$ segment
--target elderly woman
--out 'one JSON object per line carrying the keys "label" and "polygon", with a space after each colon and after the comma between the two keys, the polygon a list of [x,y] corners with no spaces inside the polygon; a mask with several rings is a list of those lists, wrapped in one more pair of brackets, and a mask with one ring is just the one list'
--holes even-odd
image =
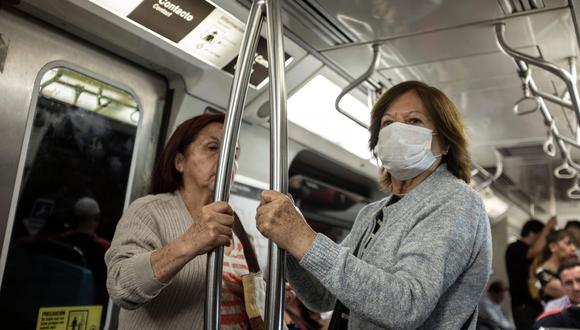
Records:
{"label": "elderly woman", "polygon": [[386,198],[368,205],[360,211],[349,234],[341,244],[337,244],[324,235],[315,233],[287,196],[273,191],[264,191],[256,218],[258,229],[290,254],[287,263],[287,277],[301,300],[309,307],[320,312],[335,309],[331,329],[417,329],[474,329],[477,316],[477,305],[490,274],[491,254],[490,228],[483,203],[479,196],[468,184],[470,176],[467,140],[460,114],[454,104],[440,91],[421,82],[409,81],[390,88],[377,102],[372,110],[370,146],[382,163],[380,182],[389,193]]}
{"label": "elderly woman", "polygon": [[248,329],[248,321],[245,311],[240,276],[248,272],[243,249],[238,236],[231,234],[235,222],[232,209],[226,202],[212,202],[215,183],[216,168],[224,118],[222,114],[205,114],[185,121],[176,129],[162,153],[152,176],[151,195],[140,198],[131,204],[119,222],[111,246],[105,256],[108,269],[107,287],[113,301],[122,307],[119,318],[119,326],[123,329],[201,329],[204,323],[204,303],[206,280],[206,253],[218,246],[228,245],[225,250],[222,292],[221,329]]}

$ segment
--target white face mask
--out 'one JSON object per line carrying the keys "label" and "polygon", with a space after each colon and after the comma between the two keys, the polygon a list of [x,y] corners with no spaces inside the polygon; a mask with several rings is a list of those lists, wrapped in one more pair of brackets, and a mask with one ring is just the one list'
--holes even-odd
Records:
{"label": "white face mask", "polygon": [[421,174],[432,166],[440,155],[434,156],[431,150],[432,135],[434,135],[430,129],[406,124],[398,122],[394,122],[380,130],[378,140],[375,151],[383,166],[394,178],[402,181],[411,179]]}

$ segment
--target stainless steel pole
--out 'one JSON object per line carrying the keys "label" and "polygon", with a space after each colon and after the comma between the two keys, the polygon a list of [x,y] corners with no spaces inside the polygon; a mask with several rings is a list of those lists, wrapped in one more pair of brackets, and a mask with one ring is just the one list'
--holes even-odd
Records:
{"label": "stainless steel pole", "polygon": [[[285,81],[285,62],[283,42],[283,35],[280,0],[266,0],[266,10],[268,38],[269,89],[269,95],[271,108],[270,117],[270,188],[285,194],[288,192],[288,178],[287,125]],[[268,330],[282,330],[284,303],[284,278],[285,252],[270,240],[269,247],[268,282],[266,295],[265,324]]]}
{"label": "stainless steel pole", "polygon": [[[224,126],[219,158],[217,167],[214,197],[214,201],[228,201],[229,197],[235,153],[248,86],[260,31],[263,24],[264,0],[256,0],[252,4],[240,50],[230,93],[227,114]],[[223,247],[219,247],[208,253],[206,279],[205,330],[218,330],[220,323],[220,302],[223,262]]]}

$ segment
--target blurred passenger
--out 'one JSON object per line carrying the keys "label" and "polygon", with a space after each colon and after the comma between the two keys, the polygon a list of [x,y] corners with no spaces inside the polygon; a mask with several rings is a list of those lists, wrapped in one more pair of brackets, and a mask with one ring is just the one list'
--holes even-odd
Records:
{"label": "blurred passenger", "polygon": [[322,234],[314,232],[288,196],[274,191],[264,191],[256,217],[257,227],[263,234],[289,253],[287,260],[287,276],[298,297],[316,312],[334,310],[330,329],[416,329],[459,329],[464,326],[474,329],[477,317],[477,305],[490,274],[491,248],[489,221],[479,194],[467,184],[470,180],[470,163],[465,129],[459,112],[450,99],[437,89],[420,82],[410,81],[391,87],[377,102],[372,111],[369,146],[382,162],[380,181],[389,194],[383,199],[365,206],[358,215],[350,233],[340,245]]}
{"label": "blurred passenger", "polygon": [[[550,301],[545,305],[544,312],[551,311],[555,309],[561,309],[571,304],[570,303],[569,296],[565,295],[559,298]],[[576,239],[577,243],[580,243],[580,221],[576,220],[569,220],[566,224],[565,229],[573,235]],[[580,247],[577,251],[577,257],[580,256]]]}
{"label": "blurred passenger", "polygon": [[320,314],[310,310],[303,304],[297,299],[293,299],[286,304],[285,315],[285,320],[289,330],[318,330],[322,328],[320,321],[321,321]]}
{"label": "blurred passenger", "polygon": [[[563,309],[571,305],[572,303],[569,297],[569,293],[567,292],[563,282],[560,278],[565,295],[557,299],[552,300],[547,303],[544,309],[544,313],[545,313],[558,309],[562,310]],[[572,262],[572,260],[579,260],[576,258],[572,258],[570,259],[566,259],[560,266],[560,268],[564,267],[564,264],[567,263]]]}
{"label": "blurred passenger", "polygon": [[[153,173],[150,195],[138,199],[131,204],[119,222],[110,248],[106,255],[108,270],[108,290],[114,301],[122,307],[119,318],[119,328],[126,329],[200,329],[204,326],[204,305],[206,290],[206,253],[219,246],[226,246],[224,258],[224,272],[222,276],[221,329],[247,329],[249,325],[244,305],[241,275],[249,273],[242,243],[238,235],[233,235],[232,228],[242,224],[234,218],[232,208],[226,202],[212,202],[216,177],[216,170],[224,118],[223,114],[205,114],[187,120],[177,127],[163,151]],[[234,175],[237,167],[237,160],[234,166]]]}
{"label": "blurred passenger", "polygon": [[92,271],[95,284],[95,294],[97,304],[106,305],[108,300],[108,296],[105,283],[106,283],[107,274],[104,256],[107,250],[110,246],[110,242],[98,236],[96,232],[100,222],[101,211],[99,205],[96,200],[90,197],[82,197],[74,205],[74,219],[73,223],[74,229],[64,233],[59,237],[59,241],[78,248],[82,253],[89,269]]}
{"label": "blurred passenger", "polygon": [[479,312],[477,324],[477,330],[494,330],[498,329],[503,330],[516,330],[515,326],[506,316],[501,308],[501,304],[505,298],[505,293],[507,289],[502,281],[494,281],[489,285],[487,293],[483,295],[479,303]]}
{"label": "blurred passenger", "polygon": [[511,299],[511,303],[512,313],[517,330],[530,330],[536,317],[542,312],[543,308],[540,302],[532,297],[528,288],[529,270],[533,260],[540,255],[546,243],[546,237],[552,229],[556,226],[557,222],[556,217],[551,217],[545,225],[535,219],[531,219],[526,222],[522,228],[520,239],[510,244],[507,249],[505,259],[509,282],[509,288]]}
{"label": "blurred passenger", "polygon": [[577,244],[574,236],[569,232],[565,230],[558,230],[550,233],[547,238],[547,244],[545,248],[544,258],[545,260],[541,266],[536,271],[536,276],[537,280],[536,285],[539,291],[541,299],[545,303],[551,300],[559,298],[564,295],[558,275],[558,268],[561,262],[569,258],[576,258]]}
{"label": "blurred passenger", "polygon": [[580,221],[576,220],[568,220],[566,224],[564,229],[572,233],[578,243],[580,243]]}
{"label": "blurred passenger", "polygon": [[558,273],[562,284],[562,288],[570,304],[561,308],[548,311],[540,316],[534,325],[534,329],[547,328],[553,327],[555,328],[580,329],[580,261],[575,258],[563,261],[558,270]]}

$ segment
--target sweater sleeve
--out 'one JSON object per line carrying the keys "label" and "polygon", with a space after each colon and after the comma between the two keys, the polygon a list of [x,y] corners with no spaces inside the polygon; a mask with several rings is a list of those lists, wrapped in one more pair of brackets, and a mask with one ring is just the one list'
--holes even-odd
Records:
{"label": "sweater sleeve", "polygon": [[478,222],[487,220],[479,202],[472,197],[466,196],[467,200],[448,199],[444,201],[416,224],[403,239],[397,253],[395,264],[387,269],[382,269],[353,256],[346,248],[337,245],[324,235],[319,234],[299,264],[318,279],[335,297],[339,299],[354,313],[365,319],[382,327],[398,329],[410,329],[419,327],[429,316],[435,308],[439,299],[465,269],[472,255]]}
{"label": "sweater sleeve", "polygon": [[105,256],[108,271],[107,278],[107,289],[113,301],[124,308],[129,309],[136,309],[158,295],[161,290],[169,284],[162,283],[155,279],[153,270],[150,261],[151,254],[162,246],[154,221],[142,203],[132,203],[119,222],[110,248]]}
{"label": "sweater sleeve", "polygon": [[298,297],[309,309],[318,312],[325,312],[333,309],[336,301],[336,299],[323,285],[319,280],[300,266],[298,261],[293,257],[289,255],[287,258],[287,278]]}
{"label": "sweater sleeve", "polygon": [[[308,271],[306,271],[294,257],[287,255],[287,269],[286,276],[292,287],[301,301],[310,309],[319,312],[324,312],[332,310],[336,303],[336,297],[322,284],[320,280]],[[355,244],[356,237],[360,236],[354,228],[343,241],[341,245],[344,249],[350,251]]]}

